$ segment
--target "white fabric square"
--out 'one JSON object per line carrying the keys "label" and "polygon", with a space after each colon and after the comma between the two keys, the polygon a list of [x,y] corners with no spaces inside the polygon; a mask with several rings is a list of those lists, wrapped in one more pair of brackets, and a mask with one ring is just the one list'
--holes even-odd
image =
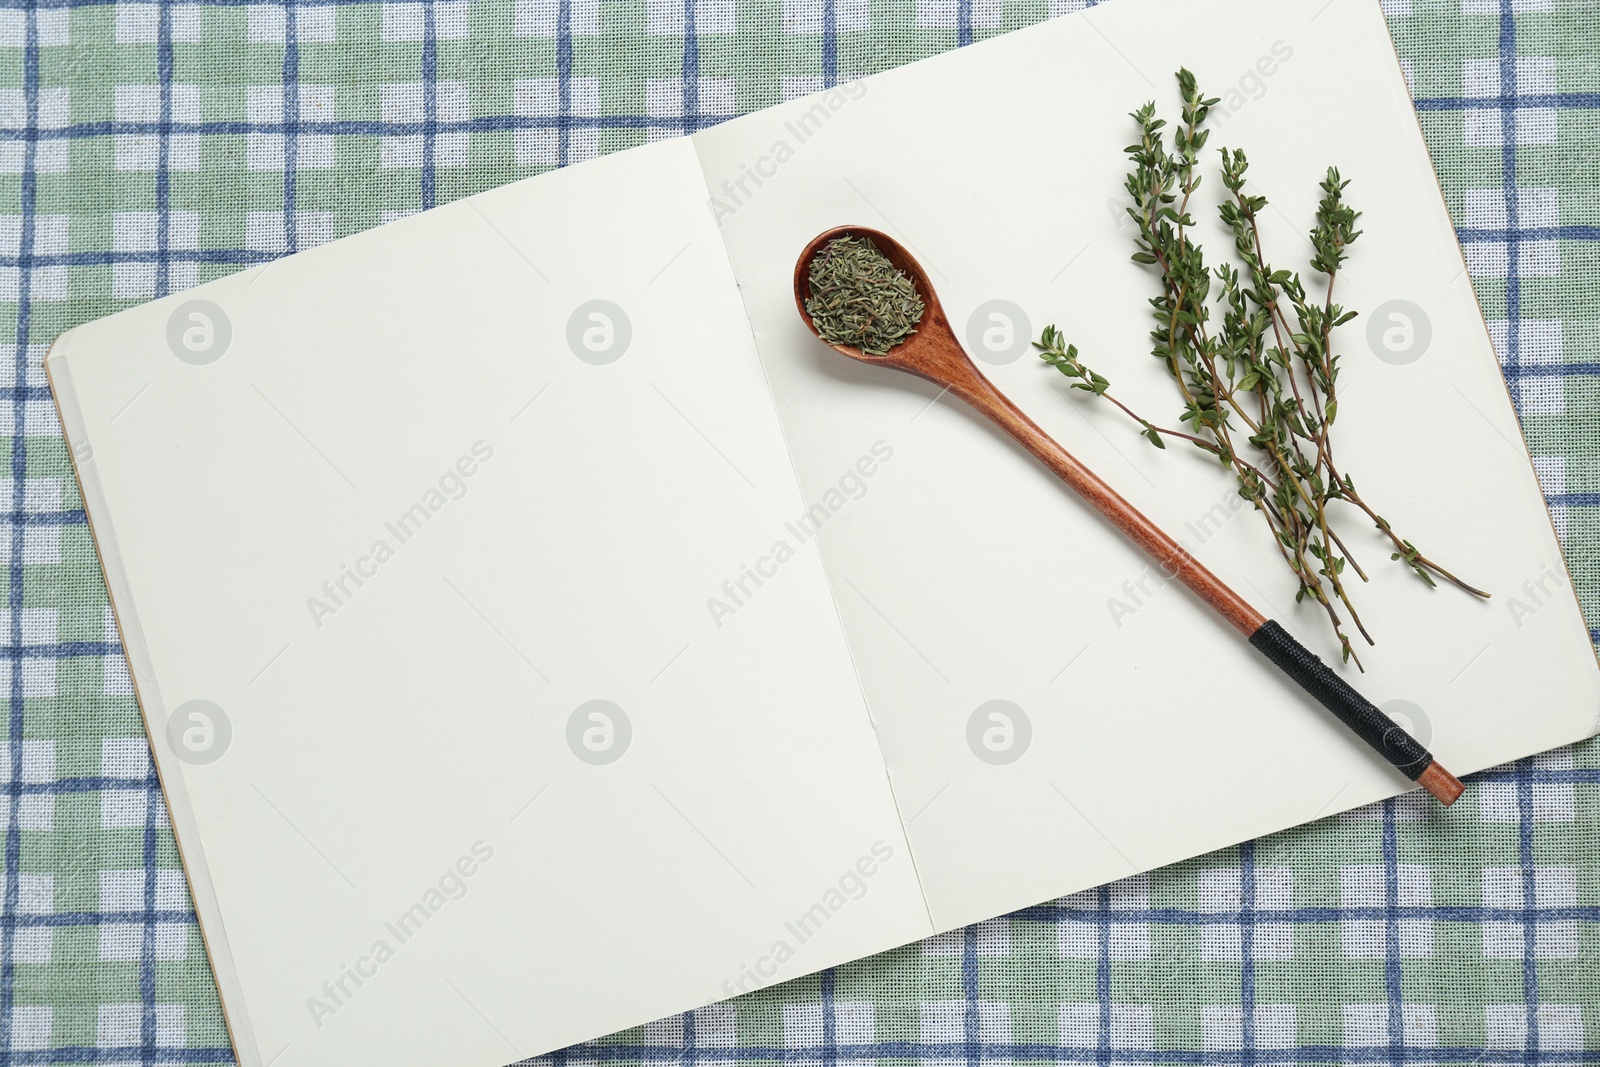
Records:
{"label": "white fabric square", "polygon": [[1469,272],[1474,279],[1505,278],[1509,272],[1508,246],[1503,242],[1463,242],[1463,250]]}
{"label": "white fabric square", "polygon": [[[142,1044],[142,1003],[103,1004],[98,1007],[97,1030],[97,1045],[101,1048],[139,1048]],[[185,1006],[181,1004],[155,1004],[153,1010],[155,1024],[154,1041],[159,1046],[170,1048],[181,1048],[187,1045],[185,1030]]]}
{"label": "white fabric square", "polygon": [[680,1014],[659,1019],[646,1024],[642,1028],[644,1042],[649,1045],[666,1046],[677,1048],[685,1047],[685,1016]]}
{"label": "white fabric square", "polygon": [[[1516,383],[1513,392],[1517,410],[1522,416],[1541,415],[1559,415],[1565,411],[1565,383],[1561,377],[1525,377]],[[1534,793],[1542,792],[1541,784],[1534,784]]]}
{"label": "white fabric square", "polygon": [[[695,34],[715,35],[732,33],[735,29],[735,9],[733,0],[695,0]],[[685,6],[681,0],[646,0],[647,26],[651,35],[682,36],[685,30]]]}
{"label": "white fabric square", "polygon": [[[1530,759],[1535,770],[1545,772],[1569,772],[1576,768],[1575,750],[1570,746],[1536,754]],[[1554,320],[1548,324],[1558,339],[1560,330],[1560,320]]]}
{"label": "white fabric square", "polygon": [[[923,28],[958,28],[959,0],[916,0],[916,25]],[[971,25],[975,28],[994,28],[1000,25],[1001,9],[1000,0],[972,0],[970,11]]]}
{"label": "white fabric square", "polygon": [[[1534,867],[1532,874],[1534,899],[1533,906],[1541,909],[1575,907],[1577,903],[1577,880],[1574,866],[1541,866]],[[1500,908],[1524,908],[1525,892],[1524,870],[1520,867],[1486,867],[1482,872],[1482,901],[1485,907]]]}
{"label": "white fabric square", "polygon": [[[60,301],[66,299],[66,268],[62,266],[35,267],[29,271],[29,295],[34,301],[49,302]],[[0,267],[0,299],[15,302],[20,298],[21,286],[21,271],[17,266]],[[4,425],[12,425],[10,416]]]}
{"label": "white fabric square", "polygon": [[13,1051],[38,1051],[50,1048],[52,1044],[53,1008],[45,1005],[19,1005],[12,1008],[11,1034],[10,1046]]}
{"label": "white fabric square", "polygon": [[[289,251],[284,212],[247,212],[246,217],[247,247],[258,251],[277,252]],[[333,239],[333,212],[319,211],[296,211],[294,215],[296,229],[295,250],[310,248]]]}
{"label": "white fabric square", "polygon": [[[825,1045],[823,1004],[818,1003],[785,1005],[782,1010],[785,1048],[816,1048]],[[836,1042],[840,1044],[869,1044],[875,1041],[875,1007],[870,1001],[836,1001],[833,1006],[833,1021]]]}
{"label": "white fabric square", "polygon": [[[700,125],[708,125],[717,118],[732,116],[734,109],[734,84],[731,78],[701,78],[696,80],[696,100],[694,110]],[[682,78],[648,79],[645,89],[645,114],[653,118],[679,119],[686,116]],[[658,126],[651,126],[647,131],[647,139],[653,141],[675,137],[685,132],[685,126],[677,121]]]}
{"label": "white fabric square", "polygon": [[[411,2],[386,2],[381,5],[382,11],[380,34],[383,40],[396,41],[421,41],[425,39],[426,19],[426,4]],[[437,40],[461,39],[467,36],[469,29],[466,0],[438,0],[433,6],[434,35]]]}
{"label": "white fabric square", "polygon": [[[160,124],[162,117],[162,87],[155,85],[122,85],[113,90],[115,121],[145,125]],[[157,133],[117,134],[113,139],[114,167],[119,170],[153,170],[157,168],[161,153],[161,138]],[[177,123],[198,123],[201,119],[199,86],[192,84],[175,84],[171,86],[169,119]],[[171,169],[192,170],[199,167],[199,135],[175,133],[166,138],[167,164]]]}
{"label": "white fabric square", "polygon": [[[158,248],[161,217],[157,212],[116,212],[112,217],[112,247],[114,251],[135,252],[155,252]],[[199,248],[199,233],[200,225],[198,212],[185,210],[169,211],[166,217],[166,245],[169,250],[195,250]]]}
{"label": "white fabric square", "polygon": [[[1513,143],[1521,145],[1555,144],[1557,133],[1557,112],[1551,108],[1517,108],[1512,117]],[[1497,147],[1504,145],[1504,129],[1502,113],[1499,109],[1469,109],[1463,115],[1463,143],[1469,147]]]}
{"label": "white fabric square", "polygon": [[[513,15],[513,36],[558,36],[561,0],[514,0]],[[594,35],[600,32],[600,0],[569,0],[569,33],[576,36]]]}
{"label": "white fabric square", "polygon": [[20,637],[24,645],[42,645],[55,644],[57,637],[58,613],[56,608],[23,608],[15,615],[8,609],[0,608],[0,635],[8,639],[14,634]]}
{"label": "white fabric square", "polygon": [[[21,781],[37,785],[57,780],[56,743],[53,739],[25,739],[21,741],[22,753]],[[0,782],[11,782],[12,769],[13,741],[0,740]]]}
{"label": "white fabric square", "polygon": [[[1388,1046],[1390,1042],[1389,1030],[1391,1006],[1387,1003],[1343,1004],[1343,1044],[1348,1047]],[[1415,1047],[1429,1047],[1438,1045],[1436,1008],[1432,1005],[1407,1003],[1400,1006],[1402,1040],[1405,1045]]]}
{"label": "white fabric square", "polygon": [[[959,1043],[968,1039],[967,1026],[968,1001],[963,1000],[945,1000],[941,1001],[926,1001],[921,1004],[921,1041],[929,1043]],[[975,1006],[977,1019],[976,1033],[969,1036],[982,1043],[1009,1043],[1011,1039],[1011,1008],[1008,1002],[978,1001]]]}
{"label": "white fabric square", "polygon": [[17,962],[35,964],[49,963],[52,957],[53,933],[51,927],[37,926],[18,926],[13,931],[13,953]]}
{"label": "white fabric square", "polygon": [[[39,127],[59,129],[70,124],[70,99],[68,91],[65,87],[52,88],[41,88],[36,99],[36,120]],[[28,124],[28,102],[23,90],[16,88],[0,89],[0,125],[11,128],[25,128]]]}
{"label": "white fabric square", "polygon": [[[598,116],[600,111],[599,79],[589,76],[568,78],[568,105],[564,112],[560,105],[560,82],[553,78],[519,80],[514,86],[514,105],[517,114],[530,117],[555,118],[564,115],[587,117]],[[513,138],[516,162],[523,165],[554,166],[560,162],[560,131],[553,127],[516,130]],[[577,162],[598,156],[600,132],[594,126],[569,128],[566,162]]]}
{"label": "white fabric square", "polygon": [[[397,124],[422,123],[426,118],[423,82],[387,84],[381,87],[381,103],[383,122]],[[424,136],[418,133],[382,137],[380,144],[380,165],[385,168],[416,168],[423,164]],[[447,122],[461,121],[470,117],[470,93],[466,81],[452,80],[436,83],[434,102],[437,120]],[[467,135],[463,133],[444,133],[434,136],[434,164],[442,166],[458,166],[467,163]]]}
{"label": "white fabric square", "polygon": [[[278,85],[247,86],[247,118],[253,124],[275,126],[285,121],[285,89]],[[257,170],[282,170],[285,165],[286,139],[282,133],[254,130],[247,137],[247,166]],[[336,118],[334,85],[301,84],[294,88],[299,120],[303,122],[329,122]],[[335,141],[333,135],[301,133],[294,140],[295,168],[331,168],[335,161]]]}
{"label": "white fabric square", "polygon": [[[1342,951],[1348,957],[1354,959],[1378,959],[1387,955],[1387,933],[1384,921],[1369,919],[1348,919],[1341,922]],[[1394,924],[1398,951],[1402,958],[1419,958],[1431,955],[1433,947],[1433,923],[1424,919],[1400,919]]]}
{"label": "white fabric square", "polygon": [[[1576,959],[1579,953],[1577,924],[1575,920],[1557,920],[1545,922],[1534,922],[1532,951],[1534,959]],[[1517,922],[1486,921],[1480,930],[1484,957],[1494,959],[1524,959],[1528,954],[1527,925]]]}
{"label": "white fabric square", "polygon": [[[100,911],[143,911],[147,872],[141,868],[100,871]],[[152,907],[160,911],[179,911],[188,909],[187,890],[181,870],[158,869],[153,872],[154,878]]]}
{"label": "white fabric square", "polygon": [[1518,188],[1517,193],[1517,210],[1519,226],[1525,229],[1557,227],[1560,223],[1559,190],[1552,188]]}
{"label": "white fabric square", "polygon": [[34,915],[53,914],[55,909],[55,884],[53,875],[46,873],[24,873],[17,874],[18,888],[17,914]]}
{"label": "white fabric square", "polygon": [[780,99],[786,102],[826,89],[825,80],[821,75],[784,75],[779,78]]}
{"label": "white fabric square", "polygon": [[149,746],[144,736],[130,738],[108,738],[103,740],[100,770],[101,777],[126,778],[143,781],[150,772]]}
{"label": "white fabric square", "polygon": [[[69,243],[70,217],[57,214],[35,216],[30,251],[36,255],[56,255],[68,251]],[[23,217],[19,215],[2,215],[0,219],[0,254],[20,255],[23,236]]]}
{"label": "white fabric square", "polygon": [[[1149,959],[1151,951],[1150,928],[1146,921],[1118,921],[1117,913],[1145,911],[1149,906],[1149,878],[1141,874],[1098,888],[1081,891],[1060,899],[1058,903],[1063,907],[1099,912],[1102,888],[1106,898],[1108,951],[1111,959]],[[1084,919],[1067,919],[1057,923],[1057,950],[1063,957],[1094,960],[1100,953],[1101,921],[1087,915]]]}
{"label": "white fabric square", "polygon": [[[1516,362],[1523,365],[1531,364],[1558,365],[1563,362],[1562,345],[1562,324],[1560,320],[1545,320],[1523,319],[1518,324]],[[1511,364],[1510,335],[1506,320],[1489,321],[1489,333],[1503,367]],[[1514,792],[1516,782],[1498,782],[1486,784],[1511,786]]]}
{"label": "white fabric square", "polygon": [[[978,956],[1003,956],[1009,954],[1011,945],[1009,920],[1001,916],[974,925],[975,950]],[[923,956],[962,956],[965,946],[965,929],[958,929],[937,934],[924,940],[921,944]]]}
{"label": "white fabric square", "polygon": [[[1279,1049],[1293,1047],[1296,1043],[1296,1010],[1294,1005],[1269,1005],[1257,1005],[1253,1014],[1254,1046],[1263,1049]],[[1243,1011],[1239,1006],[1222,1005],[1218,1006],[1202,1006],[1200,1010],[1204,1048],[1208,1050],[1235,1050],[1243,1048]]]}
{"label": "white fabric square", "polygon": [[695,1042],[699,1048],[733,1048],[737,1041],[737,1010],[731,1005],[724,1003],[715,1003],[691,1012],[695,1027]]}
{"label": "white fabric square", "polygon": [[1520,275],[1530,277],[1551,277],[1560,275],[1562,260],[1559,241],[1552,239],[1536,239],[1519,242],[1518,268]]}
{"label": "white fabric square", "polygon": [[283,43],[286,39],[286,8],[275,4],[251,4],[246,6],[246,40],[251,43]]}
{"label": "white fabric square", "polygon": [[[1540,866],[1533,869],[1534,907],[1541,909],[1568,908],[1577,905],[1576,868],[1561,866]],[[1516,910],[1525,907],[1525,878],[1521,867],[1491,867],[1482,872],[1482,901],[1485,907]],[[1576,922],[1571,920],[1540,921],[1530,915],[1534,927],[1533,954],[1538,959],[1570,959],[1578,956],[1578,932]],[[1484,955],[1490,958],[1518,959],[1524,957],[1528,949],[1525,923],[1493,921],[1484,923],[1482,937]]]}
{"label": "white fabric square", "polygon": [[1509,221],[1504,189],[1495,188],[1466,190],[1463,196],[1461,226],[1468,229],[1504,229]]}
{"label": "white fabric square", "polygon": [[[824,6],[812,0],[783,0],[782,17],[784,33],[793,34],[821,34],[824,30]],[[834,23],[836,32],[855,32],[867,29],[870,22],[869,6],[867,0],[837,0],[834,6]]]}
{"label": "white fabric square", "polygon": [[[1340,897],[1342,908],[1383,907],[1389,904],[1385,867],[1380,864],[1343,866],[1340,871]],[[1410,864],[1396,864],[1396,882],[1394,903],[1403,907],[1425,907],[1432,905],[1431,870],[1426,866]]]}
{"label": "white fabric square", "polygon": [[[1113,1049],[1147,1050],[1154,1047],[1153,1008],[1149,1006],[1112,1003],[1109,1007],[1109,1031],[1105,1036],[1105,1043]],[[1059,1039],[1061,1044],[1070,1047],[1097,1047],[1101,1042],[1101,1006],[1095,1002],[1074,1002],[1062,1004],[1059,1014]]]}
{"label": "white fabric square", "polygon": [[[36,122],[40,128],[60,129],[70,124],[70,100],[68,88],[63,87],[40,88],[36,98],[37,103]],[[51,139],[35,142],[33,163],[36,171],[43,173],[59,173],[68,170],[70,159],[68,141]],[[22,129],[28,125],[28,105],[22,89],[0,89],[0,125]],[[0,142],[0,173],[22,173],[27,159],[27,145],[21,140]]]}
{"label": "white fabric square", "polygon": [[[1577,1051],[1583,1049],[1583,1029],[1582,1008],[1577,1005],[1545,1004],[1537,1005],[1533,1013],[1539,1036],[1539,1044],[1542,1049],[1554,1051]],[[1522,1004],[1490,1005],[1485,1007],[1485,1041],[1488,1048],[1519,1050],[1528,1047],[1528,1008]]]}
{"label": "white fabric square", "polygon": [[[70,43],[70,26],[69,11],[65,7],[43,8],[33,8],[38,43],[40,47],[52,47]],[[27,31],[27,11],[20,8],[8,8],[0,12],[0,48],[21,48],[25,46]]]}
{"label": "white fabric square", "polygon": [[121,654],[102,658],[102,695],[132,696],[134,692],[126,661]]}
{"label": "white fabric square", "polygon": [[[24,479],[23,500],[23,509],[30,511],[52,511],[61,507],[63,502],[60,479],[50,477],[29,477]],[[36,419],[31,416],[26,420],[30,433],[47,432],[52,424],[49,420]],[[6,479],[4,483],[8,500],[12,483],[10,479]]]}
{"label": "white fabric square", "polygon": [[[1384,865],[1345,865],[1340,872],[1341,907],[1348,909],[1383,908],[1389,904]],[[1387,932],[1384,921],[1377,919],[1354,918],[1341,920],[1342,951],[1352,958],[1380,958],[1386,954]],[[1396,869],[1395,905],[1402,907],[1426,907],[1432,905],[1431,870],[1421,865],[1399,864]],[[1433,923],[1427,919],[1401,918],[1395,922],[1397,946],[1401,956],[1415,958],[1430,955],[1433,949]]]}
{"label": "white fabric square", "polygon": [[458,40],[468,37],[470,32],[470,9],[467,0],[435,0],[434,9],[435,37],[440,40]]}
{"label": "white fabric square", "polygon": [[[1549,57],[1516,57],[1512,65],[1512,73],[1516,83],[1506,88],[1514,95],[1550,94],[1557,91],[1556,61]],[[1463,60],[1462,87],[1463,94],[1470,97],[1487,98],[1499,97],[1502,92],[1502,59],[1496,56],[1467,58]]]}
{"label": "white fabric square", "polygon": [[70,216],[58,214],[35,215],[35,224],[33,238],[33,253],[39,255],[60,255],[69,251]]}
{"label": "white fabric square", "polygon": [[[61,560],[61,525],[51,525],[40,527],[31,527],[23,533],[23,563],[58,564]],[[24,678],[35,676],[42,689],[32,695],[55,695],[54,681],[56,662],[52,660],[31,661],[24,665]],[[29,401],[25,424],[30,436],[59,434],[59,425],[52,411],[32,411],[36,403]],[[51,407],[48,401],[40,403],[45,407]],[[55,299],[64,299],[64,280],[61,297]]]}
{"label": "white fabric square", "polygon": [[[1100,923],[1092,920],[1064,920],[1057,923],[1057,952],[1064,957],[1080,959],[1095,959],[1100,955]],[[1147,959],[1151,955],[1149,923],[1133,922],[1109,922],[1107,932],[1109,957],[1113,959]]]}
{"label": "white fabric square", "polygon": [[421,41],[424,37],[425,27],[425,12],[424,5],[420,3],[382,3],[381,8],[381,36],[383,40]]}
{"label": "white fabric square", "polygon": [[332,43],[336,36],[336,13],[339,5],[333,4],[312,6],[295,5],[296,34],[298,41],[314,43]]}
{"label": "white fabric square", "polygon": [[[159,4],[144,2],[120,2],[116,4],[115,27],[115,40],[120,44],[156,44],[159,37]],[[201,35],[200,9],[197,4],[174,4],[169,9],[169,33],[173,42],[198,43]]]}
{"label": "white fabric square", "polygon": [[130,829],[144,826],[148,816],[148,792],[143,789],[105,789],[100,792],[101,827],[105,829]]}
{"label": "white fabric square", "polygon": [[[56,797],[50,794],[23,794],[17,798],[17,825],[20,830],[47,832],[52,831]],[[0,819],[9,820],[11,815],[12,796],[8,795],[0,795]]]}
{"label": "white fabric square", "polygon": [[[1251,959],[1285,961],[1293,958],[1294,930],[1293,925],[1278,923],[1259,923],[1251,925]],[[1238,961],[1243,959],[1244,926],[1232,923],[1221,924],[1211,923],[1201,927],[1201,958],[1207,960]]]}
{"label": "white fabric square", "polygon": [[[108,923],[99,927],[98,955],[101,960],[128,962],[142,960],[145,925],[140,923]],[[157,922],[151,925],[152,956],[158,961],[169,962],[185,959],[187,948],[187,923]]]}
{"label": "white fabric square", "polygon": [[[1197,906],[1200,910],[1214,912],[1231,912],[1240,910],[1244,907],[1242,873],[1239,868],[1213,868],[1200,871],[1196,880]],[[1259,866],[1253,870],[1253,908],[1257,910],[1281,910],[1293,907],[1293,872],[1291,868]]]}
{"label": "white fabric square", "polygon": [[1556,496],[1566,492],[1567,482],[1566,457],[1562,456],[1534,456],[1533,463],[1542,491],[1548,496]]}

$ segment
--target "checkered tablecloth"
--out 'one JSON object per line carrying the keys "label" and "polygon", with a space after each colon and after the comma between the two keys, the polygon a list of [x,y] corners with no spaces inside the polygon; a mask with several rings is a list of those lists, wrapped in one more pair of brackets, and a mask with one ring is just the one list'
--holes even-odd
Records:
{"label": "checkered tablecloth", "polygon": [[[76,489],[39,365],[59,331],[120,308],[550,167],[686,131],[861,73],[877,71],[1073,9],[1075,0],[856,0],[71,0],[0,0],[0,437],[5,437],[3,670],[4,892],[0,916],[0,1064],[231,1062],[232,1057]],[[1600,1063],[1600,744],[1591,743],[1477,775],[1449,814],[1411,798],[1381,804],[560,1053],[555,1062],[853,1064],[921,1061],[973,1067],[1008,1063]],[[1592,627],[1600,623],[1600,13],[1594,0],[1390,0],[1386,12]]]}

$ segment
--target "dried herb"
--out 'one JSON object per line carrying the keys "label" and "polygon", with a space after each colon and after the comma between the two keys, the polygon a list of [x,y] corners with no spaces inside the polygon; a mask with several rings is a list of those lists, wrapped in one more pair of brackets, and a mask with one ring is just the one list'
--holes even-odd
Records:
{"label": "dried herb", "polygon": [[1360,667],[1342,613],[1369,644],[1373,643],[1347,592],[1346,566],[1365,582],[1368,578],[1334,528],[1329,506],[1338,501],[1369,519],[1393,547],[1391,559],[1401,561],[1431,587],[1440,578],[1480,598],[1489,595],[1461,581],[1400,537],[1363,497],[1334,454],[1330,429],[1338,414],[1338,362],[1333,330],[1357,316],[1333,301],[1333,288],[1350,246],[1359,236],[1356,212],[1343,201],[1348,183],[1331,167],[1321,183],[1310,267],[1324,278],[1325,297],[1311,298],[1298,273],[1274,268],[1264,255],[1258,220],[1268,200],[1245,189],[1248,163],[1242,151],[1221,150],[1221,177],[1226,193],[1218,211],[1232,233],[1239,267],[1226,262],[1208,269],[1201,247],[1191,239],[1190,200],[1202,180],[1195,167],[1209,135],[1204,120],[1217,99],[1204,97],[1188,69],[1176,74],[1183,97],[1182,124],[1172,131],[1170,150],[1153,102],[1130,115],[1140,127],[1140,141],[1125,150],[1134,165],[1126,180],[1137,250],[1131,258],[1159,272],[1162,293],[1149,301],[1155,321],[1152,354],[1163,361],[1182,397],[1181,421],[1189,432],[1154,425],[1111,396],[1107,379],[1089,369],[1052,324],[1035,344],[1042,358],[1084,390],[1111,403],[1135,421],[1150,444],[1165,449],[1165,439],[1183,440],[1215,457],[1237,477],[1238,491],[1268,523],[1279,552],[1298,581],[1297,601],[1309,599],[1323,608],[1345,657]]}
{"label": "dried herb", "polygon": [[913,334],[924,313],[924,305],[910,276],[895,267],[870,239],[846,236],[829,241],[812,260],[808,279],[810,292],[805,306],[820,337],[828,343],[859,348],[864,354],[881,356]]}

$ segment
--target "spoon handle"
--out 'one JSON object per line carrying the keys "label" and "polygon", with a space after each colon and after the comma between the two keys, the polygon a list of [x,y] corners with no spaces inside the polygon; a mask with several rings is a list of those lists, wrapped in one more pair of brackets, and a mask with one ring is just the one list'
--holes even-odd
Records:
{"label": "spoon handle", "polygon": [[1260,652],[1385,759],[1447,806],[1460,796],[1464,787],[1408,732],[1358,692],[1275,621],[1268,620],[1174,540],[1040,428],[987,380],[956,346],[955,352],[941,352],[937,358],[939,378],[924,372],[924,376],[944,385],[1012,436],[1152,558],[1164,576],[1180,580],[1235,627]]}

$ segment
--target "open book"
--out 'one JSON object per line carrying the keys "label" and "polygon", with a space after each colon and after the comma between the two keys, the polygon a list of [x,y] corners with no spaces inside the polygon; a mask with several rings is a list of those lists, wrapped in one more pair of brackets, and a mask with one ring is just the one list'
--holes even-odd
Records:
{"label": "open book", "polygon": [[[1190,449],[1159,450],[1027,353],[1041,326],[1057,322],[1136,409],[1170,412],[1172,387],[1147,351],[1149,272],[1135,263],[1120,204],[1130,110],[1151,97],[1175,112],[1174,69],[1188,64],[1221,103],[1211,144],[1247,148],[1278,265],[1304,269],[1317,180],[1338,164],[1366,230],[1340,282],[1342,302],[1367,316],[1340,330],[1346,401],[1336,433],[1350,470],[1405,535],[1496,599],[1425,587],[1359,522],[1346,538],[1373,578],[1354,592],[1378,641],[1355,684],[1463,773],[1594,733],[1600,674],[1382,18],[1374,0],[1125,0],[716,126],[480,195],[71,330],[47,361],[239,1060],[246,1065],[503,1064],[1412,788],[1000,433],[920,380],[847,361],[811,337],[791,298],[794,257],[818,231],[850,221],[887,229],[919,255],[986,373],[1042,425],[1233,585],[1332,661],[1338,649],[1294,594],[1264,527],[1218,468]],[[1197,212],[1209,250],[1227,250],[1210,179]]]}

